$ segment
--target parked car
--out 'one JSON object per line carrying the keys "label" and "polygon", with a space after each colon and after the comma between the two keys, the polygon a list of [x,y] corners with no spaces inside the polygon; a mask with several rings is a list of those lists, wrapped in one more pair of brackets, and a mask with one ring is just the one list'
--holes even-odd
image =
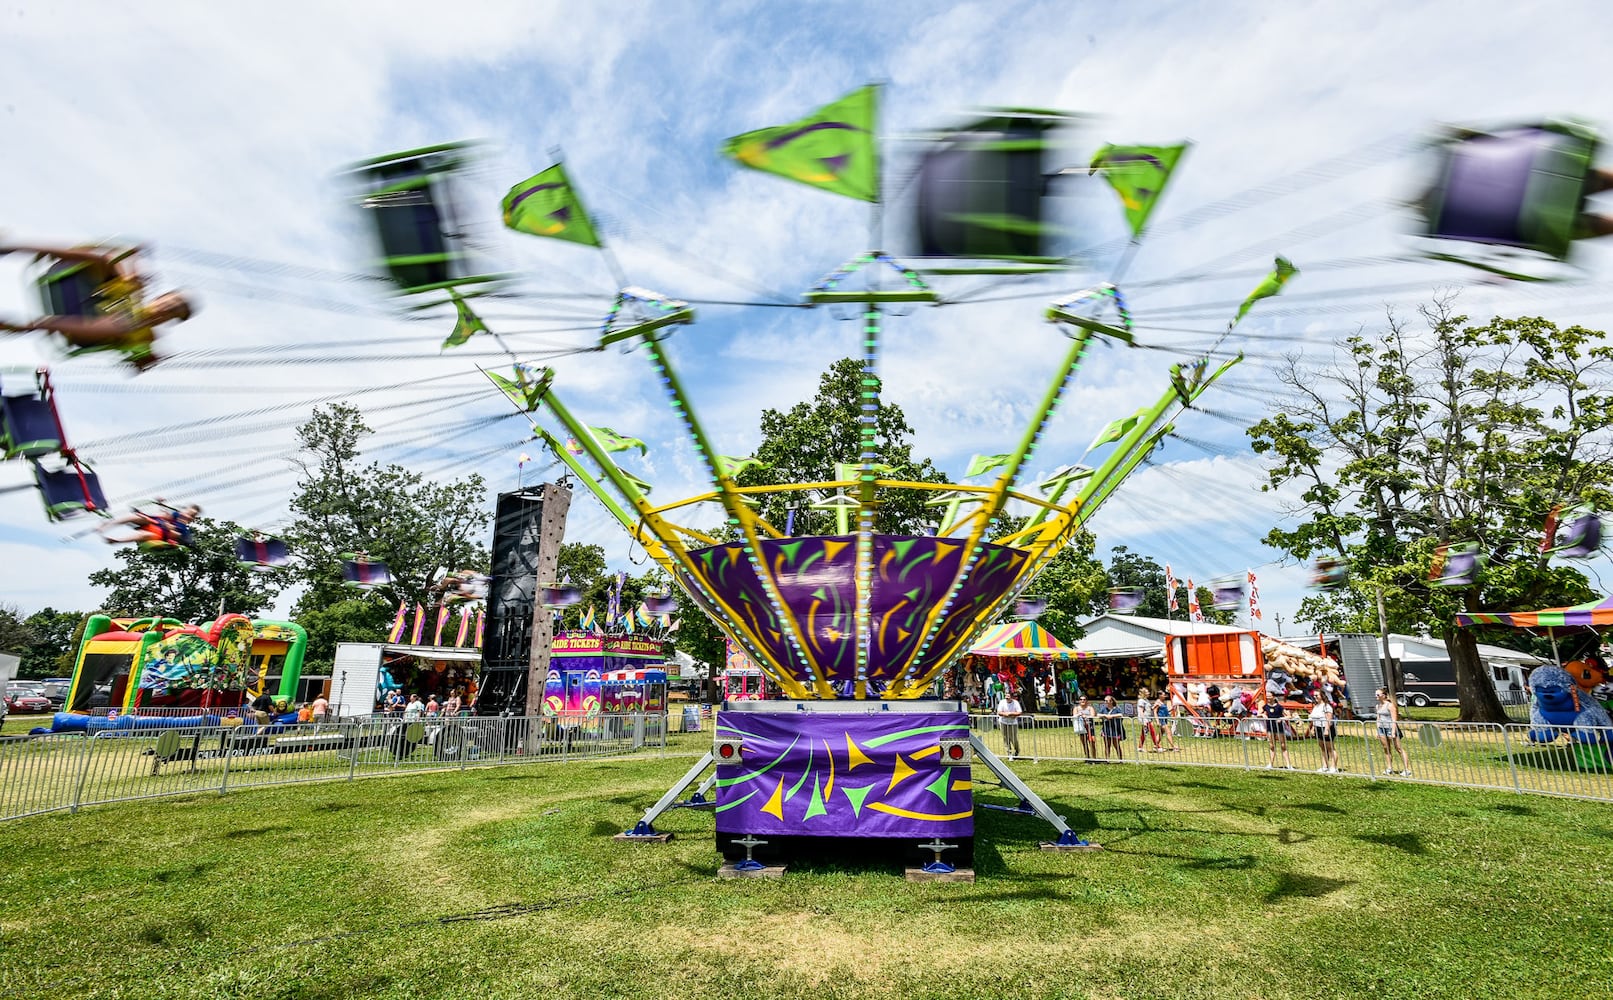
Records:
{"label": "parked car", "polygon": [[68,683],[54,682],[47,680],[40,686],[40,693],[50,701],[54,710],[61,710],[65,705],[70,686]]}
{"label": "parked car", "polygon": [[5,702],[10,712],[25,713],[41,713],[51,711],[52,706],[50,700],[34,688],[20,685],[8,685],[5,694]]}

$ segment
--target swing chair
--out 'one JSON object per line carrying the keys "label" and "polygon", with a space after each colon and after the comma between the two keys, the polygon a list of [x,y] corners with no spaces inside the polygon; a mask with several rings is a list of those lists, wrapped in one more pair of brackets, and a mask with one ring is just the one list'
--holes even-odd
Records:
{"label": "swing chair", "polygon": [[66,463],[61,469],[47,469],[38,459],[33,462],[35,482],[44,503],[49,521],[58,521],[70,519],[86,513],[106,514],[107,502],[97,474],[68,452],[63,452]]}
{"label": "swing chair", "polygon": [[1565,262],[1576,239],[1588,235],[1581,223],[1586,196],[1593,192],[1594,158],[1600,141],[1593,130],[1578,123],[1554,121],[1493,131],[1464,130],[1438,144],[1436,182],[1421,201],[1425,222],[1421,235],[1433,240],[1475,244],[1505,249],[1470,258],[1459,252],[1429,252],[1429,256],[1524,280],[1545,280],[1545,276],[1533,273],[1539,265]]}
{"label": "swing chair", "polygon": [[1311,584],[1319,590],[1326,592],[1338,590],[1347,584],[1349,575],[1347,562],[1329,557],[1325,557],[1317,560],[1313,566]]}
{"label": "swing chair", "polygon": [[646,611],[651,615],[656,616],[669,615],[678,609],[678,602],[675,596],[669,592],[647,595],[643,601]]}
{"label": "swing chair", "polygon": [[7,459],[16,458],[34,458],[61,452],[64,443],[61,428],[53,403],[45,389],[42,377],[40,390],[32,394],[9,396],[0,395],[0,455]]}
{"label": "swing chair", "polygon": [[342,558],[341,569],[344,585],[358,589],[367,590],[393,583],[393,578],[385,561],[370,560],[365,553],[343,553]]}
{"label": "swing chair", "polygon": [[348,175],[357,188],[354,201],[367,218],[380,253],[379,268],[402,295],[413,295],[499,281],[502,276],[478,273],[472,265],[473,255],[454,212],[453,179],[470,161],[470,146],[465,143],[449,143],[379,156],[356,164]]}
{"label": "swing chair", "polygon": [[289,549],[286,543],[282,540],[257,533],[239,536],[236,541],[235,552],[237,561],[260,570],[266,570],[286,566],[290,561]]}
{"label": "swing chair", "polygon": [[1477,544],[1472,542],[1456,544],[1442,544],[1436,548],[1428,577],[1429,585],[1445,588],[1469,586],[1477,581],[1485,560]]}
{"label": "swing chair", "polygon": [[1014,620],[1027,620],[1034,621],[1047,609],[1048,603],[1047,599],[1033,596],[1025,596],[1016,600],[1014,614],[1010,617]]}
{"label": "swing chair", "polygon": [[1559,523],[1559,512],[1555,510],[1548,516],[1541,546],[1542,554],[1573,559],[1588,559],[1599,553],[1602,547],[1602,519],[1600,514],[1587,508],[1579,508],[1566,522],[1561,532],[1557,531]]}
{"label": "swing chair", "polygon": [[114,277],[110,268],[100,262],[55,260],[35,279],[42,310],[45,315],[89,317],[104,313],[102,306],[106,296],[105,290]]}
{"label": "swing chair", "polygon": [[1118,615],[1136,615],[1145,598],[1145,590],[1140,587],[1116,587],[1109,590],[1109,603],[1110,613]]}
{"label": "swing chair", "polygon": [[1245,595],[1243,579],[1237,576],[1228,576],[1211,580],[1209,584],[1212,594],[1211,607],[1217,610],[1236,611],[1242,607]]}
{"label": "swing chair", "polygon": [[[107,504],[97,474],[80,460],[68,444],[57,407],[48,369],[41,368],[36,373],[36,391],[32,394],[8,396],[0,395],[0,458],[26,458],[32,462],[35,484],[41,494],[49,521],[64,520],[88,512],[105,514]],[[40,460],[55,456],[59,461],[50,468]]]}

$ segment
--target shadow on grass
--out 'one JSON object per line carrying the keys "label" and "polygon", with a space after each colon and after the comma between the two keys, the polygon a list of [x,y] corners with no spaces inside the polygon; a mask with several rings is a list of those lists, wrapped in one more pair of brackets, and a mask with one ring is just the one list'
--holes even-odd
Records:
{"label": "shadow on grass", "polygon": [[277,832],[291,831],[291,826],[283,824],[252,828],[246,828],[228,831],[222,835],[227,839],[240,839],[259,836]]}
{"label": "shadow on grass", "polygon": [[[1544,748],[1518,752],[1513,756],[1517,767],[1534,771],[1607,775],[1613,771],[1613,765],[1606,756],[1600,762],[1590,758],[1583,765],[1579,759],[1583,750],[1588,757],[1592,751],[1587,747],[1560,745],[1552,745]],[[1505,757],[1496,757],[1497,766],[1505,766]]]}
{"label": "shadow on grass", "polygon": [[1419,834],[1413,833],[1399,833],[1395,834],[1371,834],[1355,835],[1354,839],[1364,842],[1377,844],[1400,850],[1408,854],[1417,856],[1426,855],[1430,853],[1422,842]]}
{"label": "shadow on grass", "polygon": [[1529,806],[1520,804],[1497,804],[1489,807],[1494,811],[1514,816],[1525,817],[1532,817],[1537,815],[1536,810]]}
{"label": "shadow on grass", "polygon": [[184,867],[168,869],[156,872],[151,876],[154,881],[162,884],[196,878],[206,874],[217,867],[217,862],[198,862]]}
{"label": "shadow on grass", "polygon": [[1297,809],[1330,814],[1347,815],[1347,811],[1327,803],[1298,803],[1285,806],[1284,808]]}
{"label": "shadow on grass", "polygon": [[1353,884],[1353,880],[1344,880],[1300,873],[1286,872],[1279,874],[1276,886],[1264,897],[1264,901],[1269,904],[1292,898],[1321,898],[1346,886]]}
{"label": "shadow on grass", "polygon": [[1204,789],[1213,790],[1230,790],[1230,786],[1216,783],[1200,781],[1181,781],[1173,783],[1173,787]]}

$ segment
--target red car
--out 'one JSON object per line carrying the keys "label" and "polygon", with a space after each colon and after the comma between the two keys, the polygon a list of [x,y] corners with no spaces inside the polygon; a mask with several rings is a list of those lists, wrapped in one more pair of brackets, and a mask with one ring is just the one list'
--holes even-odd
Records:
{"label": "red car", "polygon": [[49,712],[52,708],[51,701],[34,688],[20,686],[8,686],[5,693],[5,701],[8,711],[18,713],[38,713]]}

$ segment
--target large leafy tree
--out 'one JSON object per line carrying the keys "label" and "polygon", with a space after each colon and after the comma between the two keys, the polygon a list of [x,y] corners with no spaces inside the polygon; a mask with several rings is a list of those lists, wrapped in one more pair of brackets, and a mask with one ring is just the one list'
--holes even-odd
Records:
{"label": "large leafy tree", "polygon": [[20,653],[19,676],[33,678],[70,675],[75,660],[79,637],[87,614],[78,612],[63,612],[47,607],[28,616],[24,623],[33,633],[33,641]]}
{"label": "large leafy tree", "polygon": [[[301,621],[329,609],[329,641],[377,640],[372,623],[388,621],[397,604],[429,604],[431,582],[439,570],[473,569],[486,573],[488,555],[482,540],[489,522],[485,485],[479,476],[441,484],[401,466],[362,462],[360,442],[370,431],[356,408],[339,404],[317,410],[299,430],[302,476],[290,504],[296,520],[287,534],[297,560],[296,575],[305,588],[293,614]],[[340,573],[342,555],[357,552],[387,563],[394,581],[360,596],[344,585]],[[368,611],[336,605],[366,604]]]}
{"label": "large leafy tree", "polygon": [[125,546],[115,555],[119,565],[94,572],[88,577],[90,584],[110,588],[102,604],[111,614],[138,617],[156,615],[197,622],[215,619],[221,612],[255,615],[271,605],[282,587],[279,575],[258,573],[237,561],[234,546],[240,529],[232,523],[200,518],[191,524],[192,545],[153,549]]}
{"label": "large leafy tree", "polygon": [[[863,374],[860,363],[848,357],[835,362],[822,374],[816,395],[785,410],[765,408],[760,419],[762,442],[754,454],[764,465],[746,469],[737,481],[748,486],[834,480],[836,464],[857,463],[860,455],[860,415]],[[894,477],[915,481],[944,482],[945,478],[928,459],[915,459],[909,440],[913,431],[899,405],[881,402],[875,416],[878,462],[895,468]],[[926,495],[913,491],[881,491],[875,525],[880,533],[917,534],[936,520],[935,508],[925,507]],[[834,513],[804,509],[797,512],[797,534],[828,534],[834,531]],[[764,497],[760,512],[782,530],[787,518],[785,495]]]}
{"label": "large leafy tree", "polygon": [[[1273,529],[1266,542],[1301,559],[1339,553],[1352,571],[1348,589],[1309,598],[1302,607],[1300,619],[1345,630],[1376,631],[1379,596],[1392,629],[1441,635],[1451,654],[1464,721],[1504,721],[1505,714],[1479,660],[1473,631],[1454,626],[1458,611],[1521,610],[1586,601],[1594,594],[1582,573],[1541,553],[1542,524],[1553,507],[1585,504],[1605,508],[1613,482],[1609,428],[1613,423],[1613,354],[1601,333],[1536,318],[1500,319],[1476,326],[1440,300],[1422,309],[1422,330],[1391,314],[1382,329],[1350,337],[1331,363],[1316,366],[1292,359],[1278,376],[1289,391],[1273,414],[1249,429],[1255,451],[1268,458],[1268,488],[1289,487],[1299,492],[1294,524]],[[1490,561],[1476,585],[1445,588],[1430,583],[1430,569],[1440,545],[1474,544]],[[1510,633],[1496,633],[1491,641],[1516,641]]]}
{"label": "large leafy tree", "polygon": [[38,633],[27,623],[19,608],[8,604],[0,604],[0,653],[23,656],[38,639]]}

